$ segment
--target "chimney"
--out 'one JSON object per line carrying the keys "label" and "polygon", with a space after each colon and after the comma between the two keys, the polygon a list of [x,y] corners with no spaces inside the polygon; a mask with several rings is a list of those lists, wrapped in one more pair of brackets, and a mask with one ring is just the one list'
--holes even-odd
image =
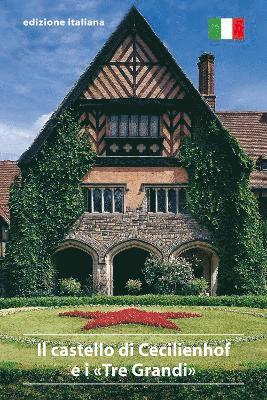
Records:
{"label": "chimney", "polygon": [[216,97],[214,91],[214,60],[215,58],[213,54],[207,53],[203,53],[199,58],[198,66],[199,72],[199,92],[205,99],[213,110],[215,111]]}

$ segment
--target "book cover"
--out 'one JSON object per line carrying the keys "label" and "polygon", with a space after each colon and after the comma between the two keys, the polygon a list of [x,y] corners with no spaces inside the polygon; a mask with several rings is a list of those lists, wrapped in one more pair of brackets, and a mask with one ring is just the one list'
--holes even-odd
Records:
{"label": "book cover", "polygon": [[174,399],[263,399],[266,394],[267,151],[266,44],[267,5],[265,1],[127,1],[28,0],[24,2],[1,0],[0,5],[0,71],[1,75],[0,152],[0,399],[131,399],[135,400]]}

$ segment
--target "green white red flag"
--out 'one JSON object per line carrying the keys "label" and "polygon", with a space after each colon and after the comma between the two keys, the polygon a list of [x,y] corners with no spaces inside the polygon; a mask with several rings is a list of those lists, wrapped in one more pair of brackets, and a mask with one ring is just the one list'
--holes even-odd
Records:
{"label": "green white red flag", "polygon": [[209,39],[216,40],[226,39],[231,40],[244,40],[244,30],[245,26],[244,22],[244,18],[209,18]]}

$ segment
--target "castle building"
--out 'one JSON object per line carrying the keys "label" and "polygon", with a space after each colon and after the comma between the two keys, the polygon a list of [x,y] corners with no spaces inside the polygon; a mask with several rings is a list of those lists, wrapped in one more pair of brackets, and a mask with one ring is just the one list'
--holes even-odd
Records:
{"label": "castle building", "polygon": [[[76,222],[68,234],[57,247],[55,257],[58,270],[62,277],[74,276],[82,282],[92,273],[96,287],[105,280],[107,294],[124,294],[126,280],[140,278],[143,265],[149,254],[167,260],[177,256],[194,257],[201,261],[201,268],[195,273],[208,279],[211,295],[216,293],[219,258],[209,232],[201,228],[187,211],[188,173],[178,160],[182,138],[191,134],[195,108],[204,109],[223,124],[237,139],[248,155],[252,157],[257,166],[251,177],[251,188],[259,199],[260,213],[264,219],[267,213],[267,112],[247,112],[217,111],[214,84],[214,55],[206,53],[201,55],[198,60],[199,78],[198,91],[193,85],[141,14],[133,7],[123,20],[45,126],[30,148],[19,159],[18,166],[28,164],[40,149],[47,138],[52,135],[56,116],[73,104],[79,107],[82,130],[87,133],[97,153],[96,163],[80,182],[85,194],[86,210]],[[4,257],[4,244],[7,239],[8,209],[5,195],[0,204],[1,229],[1,256]],[[17,173],[17,168],[13,163],[9,173],[9,184]],[[0,190],[9,191],[0,173]],[[11,164],[3,162],[0,167],[8,170]]]}

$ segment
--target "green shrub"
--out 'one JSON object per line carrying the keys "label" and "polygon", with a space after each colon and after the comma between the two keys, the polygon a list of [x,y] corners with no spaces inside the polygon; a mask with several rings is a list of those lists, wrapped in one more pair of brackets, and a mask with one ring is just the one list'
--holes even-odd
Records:
{"label": "green shrub", "polygon": [[88,297],[66,297],[58,296],[38,297],[24,298],[26,297],[8,298],[0,298],[0,309],[4,309],[16,307],[37,306],[49,307],[68,306],[93,305],[132,306],[130,305],[149,306],[223,306],[242,307],[265,308],[267,307],[267,296],[263,295],[257,296],[253,295],[245,296],[239,296],[235,295],[231,296],[193,296],[161,295],[147,294],[149,295],[133,296],[128,295],[124,296],[119,296],[95,295]]}
{"label": "green shrub", "polygon": [[[158,385],[146,385],[145,382],[152,382],[151,377],[128,377],[124,378],[120,377],[98,377],[94,376],[93,371],[90,375],[90,382],[102,383],[105,382],[119,382],[120,385],[109,386],[105,385],[95,386],[92,385],[89,392],[88,387],[71,385],[58,387],[46,386],[32,387],[22,385],[26,382],[56,382],[60,383],[69,382],[85,382],[84,376],[75,378],[63,370],[48,368],[19,369],[18,366],[10,364],[8,367],[0,365],[0,399],[29,400],[31,399],[42,400],[52,399],[57,400],[70,400],[74,399],[79,400],[119,400],[123,398],[134,400],[150,400],[154,399],[175,400],[194,400],[198,399],[205,400],[253,400],[264,399],[267,391],[266,382],[267,382],[266,369],[261,365],[252,365],[247,369],[227,370],[218,369],[210,370],[199,370],[193,380],[191,376],[178,378],[170,377],[159,378],[158,382],[167,382],[171,383],[184,382],[189,384],[179,386],[179,391],[175,385],[164,386]],[[123,385],[124,381],[126,384],[131,378],[131,382],[143,383],[145,385]],[[201,386],[190,385],[191,382],[201,382]],[[238,386],[230,386],[231,384],[244,382],[244,385]],[[203,385],[204,381],[214,383],[213,385]],[[221,382],[230,383],[230,385],[216,385]]]}
{"label": "green shrub", "polygon": [[0,297],[5,297],[6,293],[5,286],[4,282],[5,282],[4,274],[3,273],[2,262],[0,259]]}
{"label": "green shrub", "polygon": [[134,279],[129,279],[126,284],[125,287],[129,294],[136,295],[140,294],[142,287],[142,283],[139,279],[133,280]]}
{"label": "green shrub", "polygon": [[202,278],[196,278],[194,279],[193,279],[188,289],[187,294],[190,295],[200,295],[205,293],[209,287],[209,285],[206,279]]}
{"label": "green shrub", "polygon": [[158,258],[148,258],[145,263],[143,271],[147,285],[151,287],[152,292],[158,294],[186,294],[193,280],[193,272],[191,263],[183,257],[179,257],[175,259],[168,261],[163,261]]}
{"label": "green shrub", "polygon": [[262,231],[263,235],[263,239],[265,248],[265,251],[267,251],[267,220],[263,220],[261,223]]}
{"label": "green shrub", "polygon": [[86,278],[84,285],[83,283],[81,290],[82,288],[82,293],[84,296],[89,295],[89,296],[93,294],[93,277],[94,276],[90,275]]}
{"label": "green shrub", "polygon": [[81,286],[80,282],[79,282],[73,278],[66,278],[64,279],[60,279],[58,283],[59,283],[59,294],[64,296],[64,295],[68,296],[72,296],[79,295],[81,292]]}

